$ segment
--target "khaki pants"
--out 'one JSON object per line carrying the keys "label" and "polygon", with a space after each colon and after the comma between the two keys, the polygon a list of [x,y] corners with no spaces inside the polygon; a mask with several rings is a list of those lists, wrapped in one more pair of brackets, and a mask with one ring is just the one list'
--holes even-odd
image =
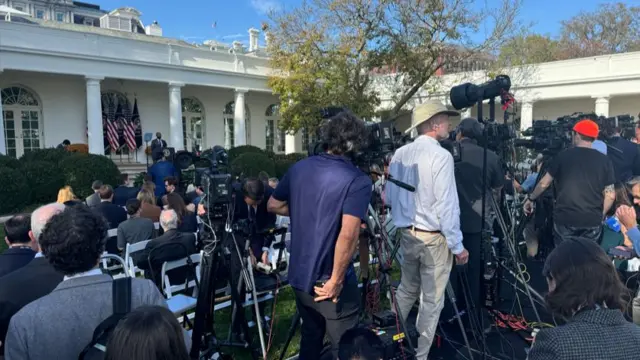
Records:
{"label": "khaki pants", "polygon": [[447,245],[445,238],[442,234],[432,234],[405,229],[399,229],[403,261],[401,268],[401,282],[396,294],[398,308],[405,321],[415,301],[420,299],[419,311],[416,323],[416,327],[420,335],[418,341],[416,360],[426,360],[431,346],[441,311],[444,305],[445,292],[453,262],[453,255]]}

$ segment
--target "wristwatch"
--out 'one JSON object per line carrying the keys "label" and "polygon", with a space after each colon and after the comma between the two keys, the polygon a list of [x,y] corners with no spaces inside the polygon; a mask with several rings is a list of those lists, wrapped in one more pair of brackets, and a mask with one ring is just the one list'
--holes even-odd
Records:
{"label": "wristwatch", "polygon": [[535,199],[531,198],[531,196],[529,195],[527,195],[526,200],[528,200],[532,202],[535,202]]}

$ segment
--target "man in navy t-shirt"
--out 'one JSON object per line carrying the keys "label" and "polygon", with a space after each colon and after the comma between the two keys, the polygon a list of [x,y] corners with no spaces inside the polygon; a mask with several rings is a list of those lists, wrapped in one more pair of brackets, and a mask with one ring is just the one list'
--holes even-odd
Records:
{"label": "man in navy t-shirt", "polygon": [[292,166],[280,182],[268,203],[268,210],[277,214],[290,217],[291,240],[288,279],[295,292],[298,311],[303,321],[301,329],[300,360],[320,359],[325,331],[331,341],[333,357],[337,358],[339,340],[343,333],[357,325],[360,296],[352,260],[359,237],[361,222],[365,218],[372,191],[372,183],[369,177],[352,164],[344,155],[359,150],[366,142],[366,130],[363,121],[348,112],[342,112],[331,118],[321,129],[321,137],[327,146],[327,152],[300,161]]}

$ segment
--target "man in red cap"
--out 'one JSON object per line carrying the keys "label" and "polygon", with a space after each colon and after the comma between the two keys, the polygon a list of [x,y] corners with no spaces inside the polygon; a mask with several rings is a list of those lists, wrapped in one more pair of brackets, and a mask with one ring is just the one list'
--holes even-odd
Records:
{"label": "man in red cap", "polygon": [[553,214],[553,220],[554,240],[556,244],[566,239],[590,239],[599,242],[602,229],[602,223],[604,216],[612,205],[615,199],[614,185],[615,181],[615,174],[612,163],[607,156],[592,148],[592,144],[598,136],[599,132],[598,125],[591,120],[581,120],[573,126],[573,143],[574,147],[563,150],[551,162],[546,173],[524,203],[524,211],[528,214],[532,213],[534,201],[553,183],[555,187],[555,204]]}

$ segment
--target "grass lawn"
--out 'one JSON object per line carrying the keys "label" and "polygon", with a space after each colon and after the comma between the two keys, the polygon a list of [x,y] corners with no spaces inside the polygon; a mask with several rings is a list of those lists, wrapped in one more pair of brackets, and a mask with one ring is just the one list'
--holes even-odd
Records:
{"label": "grass lawn", "polygon": [[3,251],[7,249],[7,243],[6,245],[5,239],[4,226],[2,225],[0,225],[0,253],[5,252]]}

